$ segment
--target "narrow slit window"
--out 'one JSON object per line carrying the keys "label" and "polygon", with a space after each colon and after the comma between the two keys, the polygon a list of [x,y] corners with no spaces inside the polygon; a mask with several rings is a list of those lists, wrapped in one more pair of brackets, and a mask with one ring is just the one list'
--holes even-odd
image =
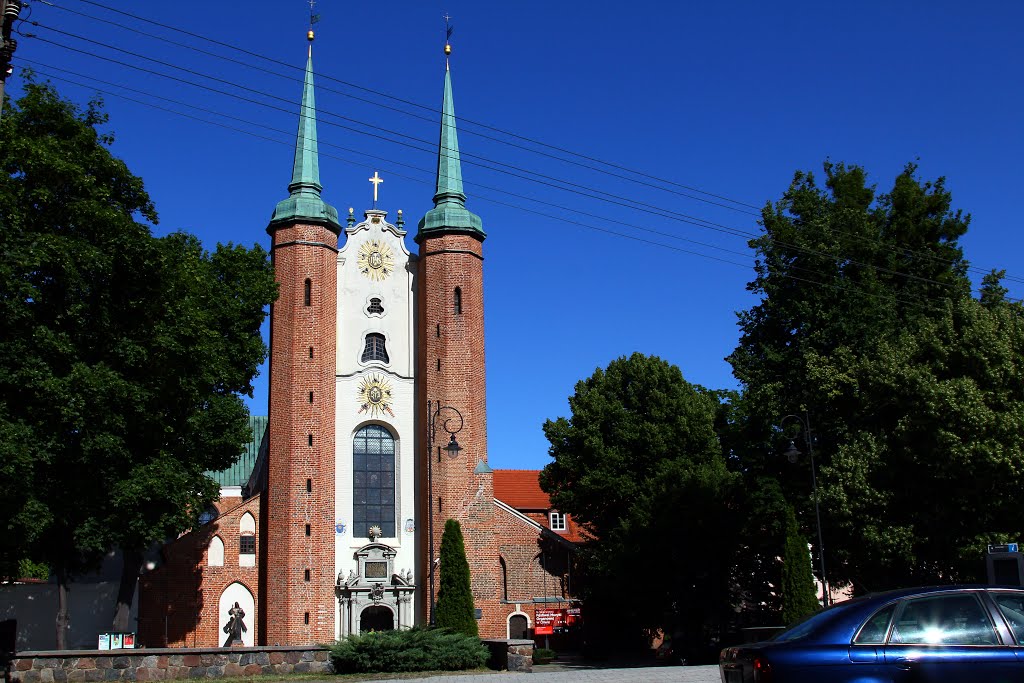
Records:
{"label": "narrow slit window", "polygon": [[304,615],[304,621],[305,625],[309,625],[310,617],[309,612],[305,612]]}
{"label": "narrow slit window", "polygon": [[440,358],[438,358],[436,364],[437,371],[440,371],[441,369],[441,362]]}
{"label": "narrow slit window", "polygon": [[438,323],[436,327],[436,334],[437,338],[441,338],[441,327],[439,323]]}
{"label": "narrow slit window", "polygon": [[384,335],[379,333],[368,333],[366,337],[364,350],[361,358],[361,362],[376,361],[387,363],[389,362],[389,357],[386,350],[385,339]]}
{"label": "narrow slit window", "polygon": [[313,445],[313,436],[314,435],[310,434],[308,436],[308,444],[311,448]]}
{"label": "narrow slit window", "polygon": [[462,314],[462,295],[461,288],[456,287],[454,291],[454,314]]}
{"label": "narrow slit window", "polygon": [[311,279],[307,278],[304,283],[304,306],[311,306],[312,288],[312,283]]}
{"label": "narrow slit window", "polygon": [[306,523],[305,528],[305,534],[307,537],[311,536],[311,525]]}
{"label": "narrow slit window", "polygon": [[308,583],[311,579],[311,573],[310,569],[305,569],[304,574],[304,580]]}
{"label": "narrow slit window", "polygon": [[307,493],[311,493],[312,491],[312,480],[309,478],[307,478],[306,483],[306,489]]}
{"label": "narrow slit window", "polygon": [[308,401],[311,405],[314,401],[314,392],[310,391],[308,397]]}
{"label": "narrow slit window", "polygon": [[312,346],[310,347],[309,348],[309,357],[311,360],[314,356],[314,350]]}
{"label": "narrow slit window", "polygon": [[384,310],[382,306],[381,299],[377,298],[371,298],[369,306],[367,308],[368,313],[373,314],[383,314]]}

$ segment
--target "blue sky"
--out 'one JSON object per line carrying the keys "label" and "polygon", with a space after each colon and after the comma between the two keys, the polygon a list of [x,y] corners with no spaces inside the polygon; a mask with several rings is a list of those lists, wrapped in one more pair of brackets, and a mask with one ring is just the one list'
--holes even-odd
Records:
{"label": "blue sky", "polygon": [[[1019,247],[1024,148],[1023,42],[1024,2],[739,2],[735,3],[415,0],[368,4],[320,0],[315,53],[323,197],[341,210],[370,208],[373,171],[382,175],[380,209],[404,211],[410,230],[431,205],[433,168],[443,77],[443,13],[453,16],[452,71],[469,207],[484,220],[489,456],[494,467],[540,468],[548,461],[541,423],[567,413],[574,384],[614,358],[639,350],[678,364],[688,380],[712,388],[736,387],[726,357],[738,341],[735,313],[755,303],[744,287],[753,276],[746,234],[757,233],[755,208],[781,195],[796,169],[819,171],[825,159],[861,164],[884,190],[907,161],[918,160],[922,177],[946,176],[956,206],[974,215],[964,247],[971,264],[1024,278],[1024,253]],[[196,233],[209,248],[220,242],[270,245],[264,228],[277,201],[286,196],[306,49],[308,3],[298,0],[192,4],[94,0],[34,0],[20,41],[15,63],[90,86],[53,81],[65,95],[83,103],[101,89],[116,134],[115,152],[144,180],[161,216],[157,233],[181,229]],[[262,55],[286,67],[108,10],[125,11]],[[52,41],[206,86],[165,79],[43,41]],[[252,412],[266,414],[266,376],[258,378]],[[125,96],[191,115],[191,119],[129,101]],[[536,142],[585,155],[565,164],[565,153]],[[597,173],[598,160],[626,168]],[[1011,296],[1024,297],[1024,285],[1009,282]],[[743,203],[717,200],[679,184]],[[17,96],[20,80],[16,74],[7,90]],[[705,220],[702,228],[673,215]]]}

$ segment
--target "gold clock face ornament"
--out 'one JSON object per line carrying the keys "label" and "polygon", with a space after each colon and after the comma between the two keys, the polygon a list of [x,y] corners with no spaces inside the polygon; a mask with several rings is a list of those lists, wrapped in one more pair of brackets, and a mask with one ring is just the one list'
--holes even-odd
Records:
{"label": "gold clock face ornament", "polygon": [[382,413],[386,413],[394,418],[394,414],[391,408],[392,402],[392,393],[390,384],[382,376],[375,375],[362,379],[358,387],[359,394],[360,414],[367,412],[372,417],[377,417]]}
{"label": "gold clock face ornament", "polygon": [[392,250],[386,242],[379,240],[367,240],[359,248],[357,263],[358,270],[364,275],[373,281],[383,281],[394,271],[394,259]]}

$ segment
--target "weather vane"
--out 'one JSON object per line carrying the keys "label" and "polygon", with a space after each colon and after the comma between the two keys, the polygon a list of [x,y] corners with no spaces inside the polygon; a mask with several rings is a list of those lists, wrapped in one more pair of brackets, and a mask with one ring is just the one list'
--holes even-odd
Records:
{"label": "weather vane", "polygon": [[451,16],[446,13],[443,16],[445,21],[446,29],[446,33],[445,46],[444,51],[446,56],[450,55],[451,53],[450,39],[453,32],[454,28],[450,23]]}
{"label": "weather vane", "polygon": [[309,28],[307,36],[308,40],[312,41],[314,38],[313,26],[320,21],[320,15],[314,13],[314,7],[317,0],[309,0],[309,7],[310,11],[309,18]]}

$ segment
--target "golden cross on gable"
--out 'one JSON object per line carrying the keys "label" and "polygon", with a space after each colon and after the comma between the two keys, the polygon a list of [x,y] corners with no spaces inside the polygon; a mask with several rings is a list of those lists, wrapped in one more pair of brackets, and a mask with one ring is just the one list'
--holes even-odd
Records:
{"label": "golden cross on gable", "polygon": [[377,171],[375,171],[374,176],[368,179],[374,186],[374,195],[373,200],[375,205],[378,199],[378,188],[380,183],[385,181],[381,178],[380,178]]}

